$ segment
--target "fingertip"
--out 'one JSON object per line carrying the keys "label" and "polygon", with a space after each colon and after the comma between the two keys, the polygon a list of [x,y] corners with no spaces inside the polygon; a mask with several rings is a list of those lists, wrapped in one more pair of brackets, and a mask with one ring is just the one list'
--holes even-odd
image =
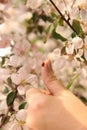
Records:
{"label": "fingertip", "polygon": [[47,64],[51,64],[51,62],[49,58],[48,60],[47,60],[42,63],[42,67],[43,67]]}
{"label": "fingertip", "polygon": [[57,78],[53,70],[52,65],[50,60],[49,58],[46,62],[45,60],[45,65],[43,69],[42,70],[42,76],[44,84],[46,85],[48,89],[51,93],[53,95],[58,95],[56,94],[60,93],[60,90],[61,92],[64,88],[62,82],[59,80]]}
{"label": "fingertip", "polygon": [[44,67],[45,63],[44,61],[42,64],[42,67]]}

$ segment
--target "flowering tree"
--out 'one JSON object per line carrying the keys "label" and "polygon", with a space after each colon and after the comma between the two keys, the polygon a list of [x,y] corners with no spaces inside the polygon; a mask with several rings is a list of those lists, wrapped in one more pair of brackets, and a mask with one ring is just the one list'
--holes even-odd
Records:
{"label": "flowering tree", "polygon": [[87,102],[87,61],[87,12],[86,7],[87,9],[87,4],[86,0],[36,0],[9,0],[11,1],[5,0],[1,0],[0,3],[0,126],[1,130],[28,130],[25,122],[26,118],[27,104],[25,94],[26,96],[26,91],[32,87],[40,87],[44,89],[46,88],[43,83],[41,76],[41,65],[44,60],[48,58],[51,60],[53,69],[56,76],[62,80],[65,85],[67,89],[69,89],[76,95],[86,104]]}

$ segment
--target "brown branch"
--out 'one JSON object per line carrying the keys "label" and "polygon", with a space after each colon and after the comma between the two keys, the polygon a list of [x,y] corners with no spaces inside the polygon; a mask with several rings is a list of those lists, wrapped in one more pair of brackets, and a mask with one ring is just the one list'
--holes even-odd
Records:
{"label": "brown branch", "polygon": [[8,108],[7,113],[4,115],[2,115],[2,120],[0,126],[1,129],[2,127],[5,123],[6,123],[8,115],[9,112],[13,110],[13,105],[14,101],[17,96],[18,90],[17,92],[17,87],[16,85],[15,91],[15,95],[14,99],[12,103]]}
{"label": "brown branch", "polygon": [[9,107],[6,114],[2,116],[2,120],[0,126],[1,129],[2,127],[5,123],[6,122],[9,111]]}
{"label": "brown branch", "polygon": [[58,13],[59,13],[61,17],[67,24],[78,36],[78,34],[77,32],[70,23],[68,19],[66,19],[62,13],[52,0],[50,0],[50,1],[55,8]]}

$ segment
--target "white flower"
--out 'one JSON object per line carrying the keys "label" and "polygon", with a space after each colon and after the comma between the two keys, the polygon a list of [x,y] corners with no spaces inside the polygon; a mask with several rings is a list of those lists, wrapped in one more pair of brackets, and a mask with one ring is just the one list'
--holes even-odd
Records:
{"label": "white flower", "polygon": [[81,10],[80,13],[81,19],[85,22],[87,22],[87,10]]}
{"label": "white flower", "polygon": [[83,44],[83,42],[81,38],[80,37],[76,37],[72,39],[72,43],[73,43],[75,49],[77,49],[82,48]]}
{"label": "white flower", "polygon": [[24,39],[19,40],[21,41],[17,43],[14,45],[13,53],[16,55],[18,55],[23,56],[28,55],[29,49],[30,49],[30,45],[28,41],[27,40],[23,38]]}
{"label": "white flower", "polygon": [[50,40],[46,40],[48,41],[45,43],[43,47],[45,51],[49,52],[56,48],[57,46],[56,41],[55,43],[52,39],[48,39]]}
{"label": "white flower", "polygon": [[11,76],[12,82],[16,84],[17,85],[19,86],[17,88],[20,95],[24,95],[26,92],[28,88],[29,90],[29,86],[32,85],[34,88],[34,84],[35,86],[37,82],[38,84],[38,80],[36,75],[34,74],[30,74],[25,71],[27,70],[21,69],[17,72],[19,73],[13,73]]}
{"label": "white flower", "polygon": [[66,53],[69,54],[73,54],[74,50],[74,45],[72,44],[73,45],[68,45],[68,47],[66,47]]}
{"label": "white flower", "polygon": [[[5,125],[3,126],[2,130],[21,130],[22,127],[23,129],[24,130],[28,130],[28,129],[25,122],[26,120],[26,114],[27,114],[26,110],[22,109],[24,110],[19,110],[15,116],[14,114],[13,120],[9,120],[11,121],[9,122]],[[16,117],[16,118],[15,119],[15,117]]]}
{"label": "white flower", "polygon": [[87,50],[85,48],[84,50],[84,56],[87,61]]}
{"label": "white flower", "polygon": [[5,48],[11,45],[11,41],[9,36],[5,34],[3,34],[2,36],[1,34],[0,41],[0,48]]}
{"label": "white flower", "polygon": [[16,124],[18,123],[13,123],[8,130],[21,130],[21,129],[20,125]]}
{"label": "white flower", "polygon": [[53,65],[53,68],[55,72],[61,69],[65,66],[66,62],[65,58],[61,56],[59,57],[54,61],[52,65]]}
{"label": "white flower", "polygon": [[73,19],[74,19],[78,18],[79,14],[79,9],[76,7],[78,6],[71,8],[69,10],[70,14],[70,18]]}
{"label": "white flower", "polygon": [[7,112],[8,106],[7,108],[6,98],[1,101],[0,102],[0,114],[6,114]]}
{"label": "white flower", "polygon": [[71,37],[72,31],[70,28],[62,26],[57,26],[56,31],[58,33],[64,37],[67,38],[67,39]]}
{"label": "white flower", "polygon": [[19,84],[23,86],[24,86],[28,83],[31,83],[34,79],[34,81],[37,80],[36,75],[34,74],[27,73],[27,71],[23,69],[21,69],[21,67],[17,73],[13,73],[11,76],[13,82],[17,85],[19,85]]}
{"label": "white flower", "polygon": [[81,9],[86,9],[87,7],[87,1],[85,0],[76,0],[75,5],[76,6],[77,6]]}
{"label": "white flower", "polygon": [[[0,48],[0,56],[3,57],[9,54],[11,54],[11,47],[7,47],[5,48]],[[5,47],[5,46],[4,45],[4,47]]]}
{"label": "white flower", "polygon": [[10,60],[9,58],[4,66],[9,65],[10,66],[17,67],[22,65],[23,60],[20,56],[14,55],[10,57]]}
{"label": "white flower", "polygon": [[[23,32],[24,32],[24,30],[22,26],[16,21],[9,20],[4,23],[0,25],[0,34],[7,33],[7,34],[12,32],[16,32],[16,31],[20,33]],[[9,26],[9,30],[8,28]]]}
{"label": "white flower", "polygon": [[75,57],[80,58],[81,58],[81,57],[83,54],[83,49],[79,49],[76,55],[75,56]]}
{"label": "white flower", "polygon": [[14,110],[17,111],[19,110],[19,103],[20,103],[19,99],[15,99],[13,105]]}
{"label": "white flower", "polygon": [[27,111],[23,109],[21,110],[19,110],[16,115],[16,119],[19,121],[21,121],[25,122],[27,114]]}
{"label": "white flower", "polygon": [[42,4],[43,0],[27,0],[27,6],[31,8],[32,9],[36,9],[37,8]]}
{"label": "white flower", "polygon": [[17,89],[20,96],[21,95],[25,95],[25,94],[29,87],[27,87],[27,85],[23,87],[22,85],[19,85]]}
{"label": "white flower", "polygon": [[19,20],[20,23],[24,22],[24,20],[29,19],[32,17],[32,13],[28,12],[23,13],[25,14],[20,15]]}
{"label": "white flower", "polygon": [[48,53],[48,59],[52,60],[50,61],[55,61],[61,54],[61,50],[59,48],[55,49],[53,50],[55,51]]}
{"label": "white flower", "polygon": [[10,75],[10,70],[6,68],[0,68],[0,82],[2,83],[3,81],[7,81],[6,80]]}

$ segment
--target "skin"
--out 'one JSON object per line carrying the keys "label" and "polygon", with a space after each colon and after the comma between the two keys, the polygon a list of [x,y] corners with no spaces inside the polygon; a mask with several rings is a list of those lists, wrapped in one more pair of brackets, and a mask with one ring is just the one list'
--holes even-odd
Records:
{"label": "skin", "polygon": [[47,87],[48,90],[44,91],[46,90],[34,89],[34,88],[29,90],[26,95],[27,100],[29,104],[27,115],[27,119],[26,121],[29,128],[29,130],[87,130],[87,109],[85,105],[76,97],[68,90],[66,90],[62,83],[57,79],[56,78],[53,72],[50,61],[50,59],[43,64],[42,71],[42,77],[44,82]]}

